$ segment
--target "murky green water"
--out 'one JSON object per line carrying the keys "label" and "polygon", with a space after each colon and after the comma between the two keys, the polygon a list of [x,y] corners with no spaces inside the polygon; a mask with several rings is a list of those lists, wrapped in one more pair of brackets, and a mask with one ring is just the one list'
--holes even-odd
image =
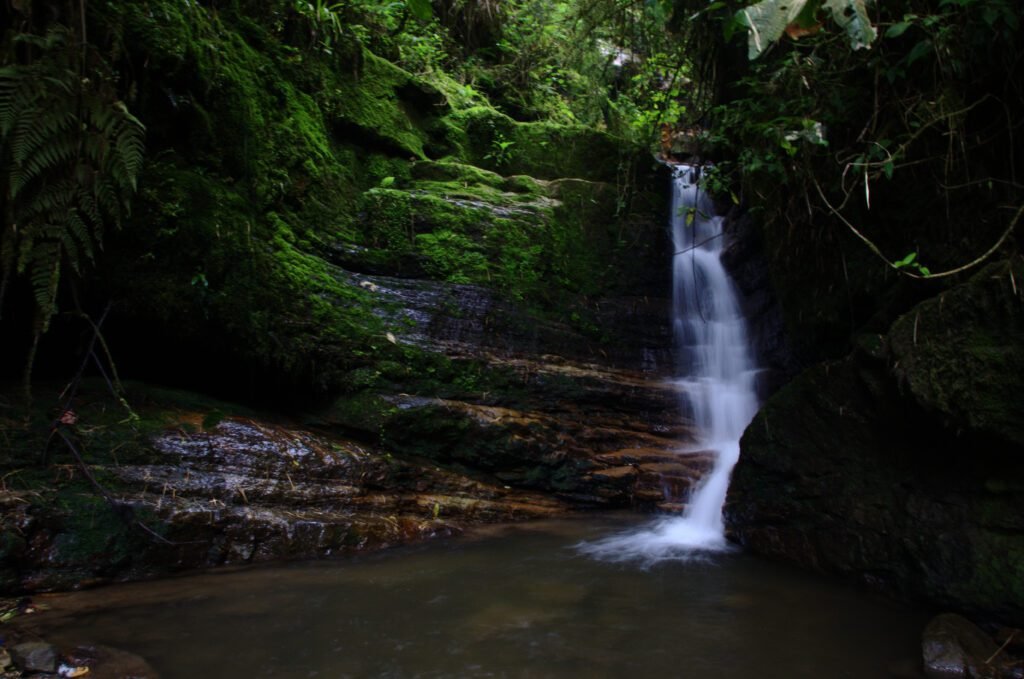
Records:
{"label": "murky green water", "polygon": [[69,643],[92,640],[144,655],[166,679],[210,677],[650,677],[822,679],[912,676],[923,618],[914,612],[847,587],[740,554],[720,555],[709,561],[664,563],[647,570],[634,565],[609,564],[581,556],[572,547],[581,540],[603,537],[635,519],[603,518],[533,524],[482,536],[347,560],[207,574],[51,597],[51,609],[35,621],[51,638]]}

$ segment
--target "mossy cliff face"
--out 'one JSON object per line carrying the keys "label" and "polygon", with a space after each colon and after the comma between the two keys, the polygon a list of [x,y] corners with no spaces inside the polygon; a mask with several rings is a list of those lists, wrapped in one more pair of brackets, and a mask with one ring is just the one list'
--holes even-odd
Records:
{"label": "mossy cliff face", "polygon": [[[583,318],[593,297],[610,294],[662,294],[655,276],[664,254],[662,186],[646,153],[606,134],[579,127],[517,122],[486,106],[456,110],[437,89],[367,50],[354,39],[339,40],[330,54],[307,44],[288,2],[212,9],[172,2],[108,3],[97,10],[120,27],[126,62],[149,64],[131,86],[133,108],[147,126],[149,156],[130,224],[109,243],[105,281],[94,289],[94,297],[118,300],[111,338],[128,371],[150,367],[147,339],[168,365],[161,378],[221,369],[229,379],[269,382],[278,391],[326,396],[345,388],[348,371],[380,361],[410,358],[383,338],[400,330],[383,321],[376,300],[353,274],[384,274],[481,285],[543,314]],[[608,275],[622,265],[627,275]]]}
{"label": "mossy cliff face", "polygon": [[1024,467],[1021,424],[1024,420],[1024,307],[1019,286],[1024,267],[1017,259],[988,266],[969,280],[918,305],[897,320],[886,335],[862,335],[850,357],[813,366],[767,401],[745,434],[728,499],[727,518],[732,537],[756,551],[822,570],[842,573],[913,599],[1019,625],[1024,619]]}
{"label": "mossy cliff face", "polygon": [[[312,447],[331,458],[334,443],[368,460],[362,468],[407,470],[399,477],[383,475],[368,505],[365,490],[332,496],[330,516],[316,516],[322,493],[291,493],[302,484],[257,435],[199,436],[218,451],[192,473],[234,480],[267,463],[284,476],[265,499],[246,479],[229,499],[171,472],[196,456],[166,451],[167,431],[132,434],[174,501],[153,498],[144,481],[119,476],[117,459],[103,475],[115,490],[153,512],[153,525],[205,550],[176,557],[181,567],[289,556],[318,556],[360,541],[350,519],[361,501],[373,511],[402,513],[414,477],[422,479],[415,492],[436,495],[441,513],[451,503],[468,506],[475,494],[498,504],[470,520],[500,520],[540,514],[507,506],[497,496],[555,494],[551,506],[673,507],[708,465],[704,455],[680,462],[671,453],[690,433],[678,415],[676,392],[662,377],[672,368],[668,311],[667,171],[659,174],[648,152],[597,130],[538,122],[520,123],[486,106],[459,108],[432,86],[375,54],[353,37],[339,38],[329,52],[310,42],[292,2],[202,4],[155,0],[145,3],[97,3],[95,10],[118,29],[130,106],[147,127],[147,160],[129,224],[107,238],[99,274],[82,294],[87,307],[116,302],[103,329],[121,375],[203,391],[280,412],[323,433]],[[91,543],[63,561],[54,544],[80,532],[69,522],[81,512],[41,512],[23,531],[38,544],[0,543],[19,560],[22,583],[33,569],[45,571],[39,587],[63,586],[76,577],[121,577],[153,567],[160,560],[113,528],[115,544]],[[108,466],[84,416],[74,436],[89,444],[91,465]],[[434,534],[433,502],[418,508],[412,536]],[[306,486],[333,486],[340,478],[317,462]],[[376,544],[397,541],[387,522],[371,517]],[[105,553],[117,555],[117,564],[92,558]]]}

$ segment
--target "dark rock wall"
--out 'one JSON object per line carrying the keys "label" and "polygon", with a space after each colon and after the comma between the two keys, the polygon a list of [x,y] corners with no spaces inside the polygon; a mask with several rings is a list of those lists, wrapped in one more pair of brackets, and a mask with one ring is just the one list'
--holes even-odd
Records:
{"label": "dark rock wall", "polygon": [[989,265],[965,282],[917,306],[899,318],[886,335],[862,334],[851,356],[813,366],[767,401],[743,437],[741,455],[728,496],[727,520],[732,537],[753,550],[819,570],[845,574],[908,598],[1020,625],[1024,620],[1024,453],[1021,443],[1021,424],[1024,420],[1024,306],[1018,282],[1024,274],[1024,266],[1017,259]]}
{"label": "dark rock wall", "polygon": [[761,372],[758,381],[758,397],[765,399],[798,373],[801,365],[790,344],[781,306],[775,294],[770,275],[769,259],[764,251],[764,244],[761,232],[750,213],[734,207],[726,214],[725,230],[727,241],[721,259],[737,288],[741,305],[745,316],[756,363]]}

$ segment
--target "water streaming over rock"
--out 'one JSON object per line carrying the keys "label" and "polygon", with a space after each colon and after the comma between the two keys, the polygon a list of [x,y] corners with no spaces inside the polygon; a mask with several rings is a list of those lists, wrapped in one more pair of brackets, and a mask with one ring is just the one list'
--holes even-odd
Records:
{"label": "water streaming over rock", "polygon": [[754,389],[755,366],[751,357],[745,323],[733,285],[720,260],[723,247],[722,216],[716,215],[713,202],[699,187],[699,168],[680,164],[675,170],[671,222],[675,252],[673,259],[673,322],[677,355],[677,381],[685,410],[691,414],[698,432],[697,449],[715,451],[716,465],[690,497],[685,515],[659,521],[652,527],[637,533],[620,535],[580,546],[583,553],[614,560],[641,559],[647,561],[684,558],[703,552],[727,548],[722,513],[731,471],[739,456],[739,439],[758,408]]}

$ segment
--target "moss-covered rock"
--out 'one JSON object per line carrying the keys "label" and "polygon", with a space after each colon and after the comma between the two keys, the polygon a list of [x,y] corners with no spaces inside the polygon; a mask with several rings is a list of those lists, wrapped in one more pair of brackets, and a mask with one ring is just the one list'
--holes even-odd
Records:
{"label": "moss-covered rock", "polygon": [[820,570],[843,573],[907,597],[928,601],[933,605],[1020,624],[1024,619],[1024,455],[1019,439],[1020,395],[1024,389],[1024,370],[1020,370],[1022,302],[1010,278],[1009,263],[994,264],[945,294],[919,305],[895,323],[888,337],[864,336],[851,357],[811,368],[768,400],[742,438],[742,456],[734,472],[726,515],[733,536],[751,549]]}
{"label": "moss-covered rock", "polygon": [[364,48],[358,70],[350,77],[336,79],[333,89],[323,92],[325,112],[332,124],[341,128],[335,131],[346,136],[365,135],[364,144],[368,146],[377,145],[420,158],[424,158],[424,147],[430,142],[430,133],[424,128],[437,126],[429,120],[439,114],[447,103],[443,95],[427,84]]}
{"label": "moss-covered rock", "polygon": [[[185,383],[208,376],[217,389],[232,394],[231,382],[264,381],[278,394],[330,394],[346,388],[345,375],[391,357],[394,347],[381,339],[402,329],[381,320],[390,316],[356,274],[388,274],[481,285],[496,290],[507,299],[566,317],[585,319],[583,296],[652,288],[651,261],[665,251],[659,218],[665,206],[642,166],[652,164],[636,148],[605,134],[582,128],[514,121],[486,107],[453,111],[441,93],[350,39],[326,53],[299,40],[286,2],[255,10],[233,6],[217,9],[158,0],[147,5],[108,3],[101,9],[120,27],[130,59],[155,65],[135,87],[134,109],[149,129],[147,163],[129,228],[109,241],[106,279],[93,296],[120,300],[110,336],[127,371]],[[514,139],[514,163],[492,155],[499,133]],[[620,185],[577,180],[547,182],[558,176],[621,181]],[[164,372],[153,368],[149,352],[166,356]],[[607,272],[622,264],[626,274],[612,277]]]}
{"label": "moss-covered rock", "polygon": [[1018,259],[987,266],[969,282],[923,303],[895,323],[889,335],[896,375],[906,384],[920,404],[942,416],[950,428],[978,430],[1024,447],[1024,306],[1015,281],[1024,280],[1024,265]]}
{"label": "moss-covered rock", "polygon": [[539,122],[519,122],[492,108],[480,106],[452,112],[444,121],[449,143],[459,156],[476,165],[505,174],[530,176],[543,179],[574,178],[615,183],[618,178],[623,180],[635,171],[633,163],[652,165],[653,161],[642,149],[632,147],[606,133],[586,127]]}

